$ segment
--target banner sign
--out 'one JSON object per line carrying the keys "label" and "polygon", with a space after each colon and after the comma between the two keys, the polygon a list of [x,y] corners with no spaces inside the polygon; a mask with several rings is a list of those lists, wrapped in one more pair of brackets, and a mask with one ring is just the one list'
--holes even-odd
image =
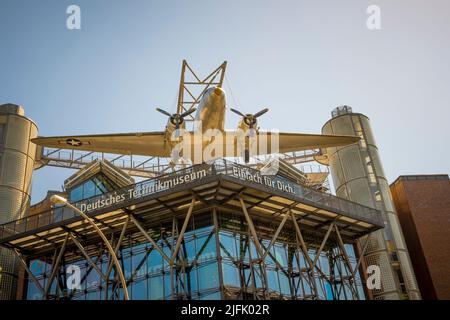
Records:
{"label": "banner sign", "polygon": [[112,192],[81,203],[77,203],[78,208],[85,213],[117,205],[139,199],[155,193],[173,188],[177,186],[197,181],[202,179],[208,175],[207,169],[204,166],[196,170],[194,169],[180,173],[152,179],[138,183],[127,188],[123,188],[115,192]]}
{"label": "banner sign", "polygon": [[144,181],[128,187],[77,203],[77,207],[85,213],[123,204],[128,206],[134,201],[158,192],[171,189],[178,186],[187,184],[198,181],[212,174],[226,174],[244,181],[250,182],[274,189],[275,190],[295,195],[301,195],[302,193],[298,185],[290,181],[279,176],[262,175],[258,170],[235,165],[228,165],[221,170],[215,171],[214,166],[206,165],[192,167],[187,170],[157,178]]}
{"label": "banner sign", "polygon": [[230,170],[230,175],[245,181],[251,182],[263,185],[279,191],[286,192],[295,195],[298,188],[295,184],[289,181],[278,176],[261,175],[260,171],[243,167],[237,166],[233,166],[231,172]]}

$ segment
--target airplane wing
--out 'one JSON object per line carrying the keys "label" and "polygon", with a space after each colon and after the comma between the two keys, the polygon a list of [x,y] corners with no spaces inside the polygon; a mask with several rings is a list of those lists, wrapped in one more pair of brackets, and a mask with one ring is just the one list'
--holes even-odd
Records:
{"label": "airplane wing", "polygon": [[[274,134],[270,132],[258,132],[255,141],[257,141],[257,149],[253,149],[253,155],[259,155],[275,153],[283,153],[306,150],[318,149],[322,148],[343,146],[352,144],[357,142],[361,139],[357,136],[339,135],[305,134],[303,133],[288,133],[280,132],[274,136]],[[242,139],[239,139],[237,133],[228,130],[226,133],[228,137],[230,135],[235,137],[226,139],[229,141],[224,143],[228,157],[233,155],[229,152],[231,145],[230,141],[234,142],[235,151],[240,149],[235,146],[240,142],[242,146]],[[276,139],[276,135],[278,135],[278,145],[271,143],[272,138]]]}
{"label": "airplane wing", "polygon": [[279,132],[279,153],[307,150],[331,147],[343,146],[352,144],[357,142],[361,139],[357,136],[339,135],[329,135],[315,134],[293,133],[285,133]]}
{"label": "airplane wing", "polygon": [[31,140],[34,143],[41,146],[62,149],[69,149],[119,154],[126,154],[141,155],[163,157],[170,157],[170,148],[165,139],[165,132],[144,132],[140,133],[131,133],[109,134],[90,135],[70,136],[44,137],[39,137]]}
{"label": "airplane wing", "polygon": [[[142,133],[106,134],[94,135],[67,136],[47,137],[40,137],[32,139],[32,142],[41,146],[59,149],[68,149],[119,154],[127,154],[162,157],[171,157],[171,146],[165,139],[165,132],[144,132]],[[349,145],[359,141],[359,137],[352,136],[311,134],[295,133],[278,133],[278,145],[271,143],[272,138],[276,138],[273,133],[267,132],[258,132],[255,141],[258,147],[252,154],[257,155],[276,153],[280,153]],[[238,139],[238,133],[231,131],[226,131],[226,137],[223,148],[224,156],[234,157],[243,155],[242,139]],[[194,148],[194,144],[190,147]],[[195,152],[193,148],[191,152]]]}

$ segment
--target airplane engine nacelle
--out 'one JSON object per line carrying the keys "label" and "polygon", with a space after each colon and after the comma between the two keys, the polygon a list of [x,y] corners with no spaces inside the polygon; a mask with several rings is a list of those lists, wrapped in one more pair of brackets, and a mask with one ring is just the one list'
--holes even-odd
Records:
{"label": "airplane engine nacelle", "polygon": [[169,138],[172,137],[173,137],[175,130],[178,129],[182,132],[185,128],[185,123],[183,119],[181,119],[177,127],[177,123],[172,121],[169,119],[166,126],[166,133]]}
{"label": "airplane engine nacelle", "polygon": [[238,125],[238,129],[239,129],[245,132],[250,129],[253,129],[258,130],[257,121],[256,119],[252,122],[245,121],[247,120],[247,118],[243,118],[239,121]]}

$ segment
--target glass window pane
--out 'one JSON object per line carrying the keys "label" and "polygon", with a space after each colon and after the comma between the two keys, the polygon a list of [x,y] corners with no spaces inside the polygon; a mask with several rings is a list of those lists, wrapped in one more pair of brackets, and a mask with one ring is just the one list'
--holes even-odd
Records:
{"label": "glass window pane", "polygon": [[163,276],[161,275],[157,275],[159,276],[155,276],[148,278],[148,293],[149,299],[155,300],[162,299],[163,297]]}
{"label": "glass window pane", "polygon": [[234,236],[231,234],[221,232],[219,236],[220,240],[221,254],[222,258],[227,259],[233,259],[237,257],[236,245]]}
{"label": "glass window pane", "polygon": [[220,292],[216,292],[214,293],[203,295],[200,296],[200,300],[221,300],[221,297]]}
{"label": "glass window pane", "polygon": [[203,290],[220,287],[219,286],[219,282],[218,271],[217,263],[206,264],[208,265],[199,266],[198,268],[199,286],[199,290]]}
{"label": "glass window pane", "polygon": [[141,280],[136,282],[133,282],[132,287],[132,299],[135,300],[146,300],[147,298],[147,278],[146,280],[145,278]]}
{"label": "glass window pane", "polygon": [[191,271],[187,273],[186,278],[187,283],[189,292],[193,293],[197,291],[198,291],[198,283],[197,268],[193,268],[190,270]]}
{"label": "glass window pane", "polygon": [[81,185],[71,190],[70,195],[70,200],[71,202],[75,202],[79,201],[83,199],[83,194],[82,190],[83,186]]}
{"label": "glass window pane", "polygon": [[122,253],[122,259],[123,263],[122,264],[123,272],[125,276],[125,277],[128,281],[131,277],[132,272],[131,267],[131,256],[125,253]]}
{"label": "glass window pane", "polygon": [[100,284],[100,277],[95,269],[94,269],[89,266],[88,269],[89,270],[90,270],[86,280],[86,288],[89,290],[97,290]]}
{"label": "glass window pane", "polygon": [[131,256],[132,263],[131,268],[132,266],[133,278],[135,279],[141,277],[147,273],[146,270],[146,261],[145,256],[146,258],[145,252],[135,253],[137,251],[134,251],[132,257]]}
{"label": "glass window pane", "polygon": [[185,251],[186,257],[188,261],[189,262],[193,262],[196,257],[196,253],[195,242],[193,238],[191,238],[187,240],[186,239],[183,248]]}
{"label": "glass window pane", "polygon": [[279,293],[280,291],[279,286],[277,273],[275,270],[269,269],[267,271],[267,278],[269,289],[269,290],[278,292]]}
{"label": "glass window pane", "polygon": [[42,294],[35,284],[30,280],[28,285],[27,300],[38,300],[42,299]]}
{"label": "glass window pane", "polygon": [[98,289],[90,291],[86,295],[86,300],[99,300],[100,296],[100,293]]}
{"label": "glass window pane", "polygon": [[290,289],[289,280],[287,276],[281,271],[278,272],[280,285],[281,293],[284,295],[289,295],[291,294]]}
{"label": "glass window pane", "polygon": [[159,252],[155,249],[152,249],[147,259],[147,263],[148,273],[151,274],[158,273],[161,271],[162,267],[162,257]]}
{"label": "glass window pane", "polygon": [[197,238],[196,241],[197,255],[199,256],[198,260],[199,262],[207,260],[209,260],[216,257],[216,249],[215,236],[213,235],[207,235]]}
{"label": "glass window pane", "polygon": [[92,180],[95,186],[95,194],[98,195],[105,193],[109,190],[106,189],[104,182],[103,184],[104,178],[100,175],[97,176],[92,178]]}
{"label": "glass window pane", "polygon": [[240,282],[239,269],[231,263],[226,262],[228,263],[222,263],[223,281],[225,286],[226,285],[233,286],[239,288],[240,288]]}
{"label": "glass window pane", "polygon": [[171,299],[172,293],[170,271],[167,271],[164,275],[164,289],[165,299]]}
{"label": "glass window pane", "polygon": [[83,186],[83,199],[89,198],[93,196],[95,196],[95,184],[90,180],[89,180],[85,182]]}
{"label": "glass window pane", "polygon": [[274,245],[275,251],[275,257],[280,264],[284,267],[287,267],[287,254],[284,246],[277,244]]}

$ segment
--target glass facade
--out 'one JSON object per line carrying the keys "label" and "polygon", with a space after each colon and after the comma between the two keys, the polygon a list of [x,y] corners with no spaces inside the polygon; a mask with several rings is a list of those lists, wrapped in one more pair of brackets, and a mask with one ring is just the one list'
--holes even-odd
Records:
{"label": "glass facade", "polygon": [[[253,240],[249,240],[247,227],[241,215],[218,213],[218,228],[215,229],[211,212],[192,218],[181,245],[176,262],[176,266],[172,269],[169,264],[163,257],[150,243],[135,241],[137,234],[128,234],[124,239],[125,245],[119,251],[119,257],[127,282],[130,298],[136,300],[190,299],[194,300],[235,299],[254,299],[263,297],[273,299],[311,299],[316,291],[318,299],[328,300],[337,299],[355,299],[355,293],[360,300],[365,298],[359,275],[353,283],[345,281],[351,275],[337,249],[330,248],[323,251],[317,261],[317,270],[309,274],[305,259],[297,243],[292,238],[294,231],[282,232],[262,262],[259,257]],[[107,278],[108,284],[94,267],[85,260],[75,260],[60,266],[58,277],[52,283],[50,292],[54,298],[61,298],[79,300],[122,299],[122,290],[115,285],[114,267]],[[170,258],[177,239],[172,237],[172,223],[150,229],[152,236],[165,254]],[[52,255],[38,260],[29,261],[30,269],[44,289],[48,284],[46,279],[50,278]],[[102,254],[91,258],[104,275],[108,274],[109,265],[108,254]],[[42,299],[42,294],[33,282],[29,279],[26,299]],[[351,245],[345,245],[354,269],[357,263]],[[265,251],[269,246],[270,237],[261,236],[261,245]],[[309,250],[310,259],[315,260],[316,250]],[[275,230],[268,232],[273,234]]]}
{"label": "glass facade", "polygon": [[112,191],[116,188],[112,182],[103,174],[99,173],[82,183],[72,188],[69,192],[69,198],[70,202],[76,202],[106,193]]}

